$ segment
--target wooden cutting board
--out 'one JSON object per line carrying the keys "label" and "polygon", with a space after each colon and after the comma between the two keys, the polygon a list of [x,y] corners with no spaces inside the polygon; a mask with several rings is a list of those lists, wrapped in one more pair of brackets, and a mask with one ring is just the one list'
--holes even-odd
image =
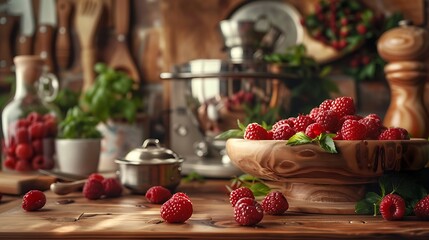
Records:
{"label": "wooden cutting board", "polygon": [[34,190],[35,189],[44,191],[49,189],[51,183],[55,182],[56,178],[39,174],[31,174],[13,173],[1,172],[0,170],[0,193],[16,195],[20,195],[24,194],[30,190]]}

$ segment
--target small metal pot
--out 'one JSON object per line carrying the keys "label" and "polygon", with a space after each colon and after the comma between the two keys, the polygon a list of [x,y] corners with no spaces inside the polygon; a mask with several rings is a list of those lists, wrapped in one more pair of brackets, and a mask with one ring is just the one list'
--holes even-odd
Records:
{"label": "small metal pot", "polygon": [[141,194],[145,194],[150,187],[159,185],[167,188],[172,191],[180,184],[181,176],[181,166],[184,160],[171,150],[161,147],[158,139],[146,139],[143,144],[142,147],[134,149],[127,154],[124,159],[116,159],[115,161],[119,166],[119,179],[123,185],[134,193]]}

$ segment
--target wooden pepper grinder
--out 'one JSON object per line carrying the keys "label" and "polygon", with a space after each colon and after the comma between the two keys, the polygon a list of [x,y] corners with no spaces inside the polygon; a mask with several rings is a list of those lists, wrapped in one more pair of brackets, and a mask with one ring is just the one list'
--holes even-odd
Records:
{"label": "wooden pepper grinder", "polygon": [[426,65],[424,61],[429,50],[429,34],[425,29],[413,26],[411,22],[404,20],[399,23],[399,27],[390,30],[384,33],[378,41],[377,47],[380,55],[385,61],[389,62],[384,69],[386,77],[390,87],[391,95],[390,105],[385,116],[383,124],[387,127],[401,127],[407,129],[412,137],[420,137],[427,138],[429,133],[428,126],[428,114],[424,104],[423,96],[424,92],[424,85],[428,74]]}

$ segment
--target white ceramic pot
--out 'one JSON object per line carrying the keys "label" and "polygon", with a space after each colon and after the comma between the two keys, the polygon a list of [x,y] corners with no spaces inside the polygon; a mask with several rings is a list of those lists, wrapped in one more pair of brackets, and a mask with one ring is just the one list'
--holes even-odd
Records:
{"label": "white ceramic pot", "polygon": [[83,176],[88,176],[89,174],[97,172],[99,163],[101,148],[101,139],[56,139],[56,149],[58,165],[60,171],[66,173],[78,175]]}
{"label": "white ceramic pot", "polygon": [[143,132],[143,127],[141,123],[134,123],[134,124],[111,121],[106,122],[108,123],[101,123],[96,127],[102,133],[103,137],[101,145],[101,150],[100,161],[98,171],[101,172],[113,172],[118,170],[118,164],[114,161],[119,158],[123,158],[129,151],[135,148],[140,146],[142,139],[144,139]]}

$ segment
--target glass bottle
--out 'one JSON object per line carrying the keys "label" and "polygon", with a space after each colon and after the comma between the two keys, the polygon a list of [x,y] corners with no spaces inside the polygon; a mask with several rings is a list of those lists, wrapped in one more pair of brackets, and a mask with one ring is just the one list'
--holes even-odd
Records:
{"label": "glass bottle", "polygon": [[57,132],[58,113],[53,105],[47,102],[54,99],[58,90],[58,82],[54,75],[43,73],[44,63],[40,57],[36,56],[16,56],[14,60],[16,75],[15,93],[12,99],[4,108],[2,112],[2,126],[3,136],[2,167],[5,171],[9,170],[22,172],[35,171],[39,169],[52,169],[54,166],[54,159],[55,147],[54,142]]}

